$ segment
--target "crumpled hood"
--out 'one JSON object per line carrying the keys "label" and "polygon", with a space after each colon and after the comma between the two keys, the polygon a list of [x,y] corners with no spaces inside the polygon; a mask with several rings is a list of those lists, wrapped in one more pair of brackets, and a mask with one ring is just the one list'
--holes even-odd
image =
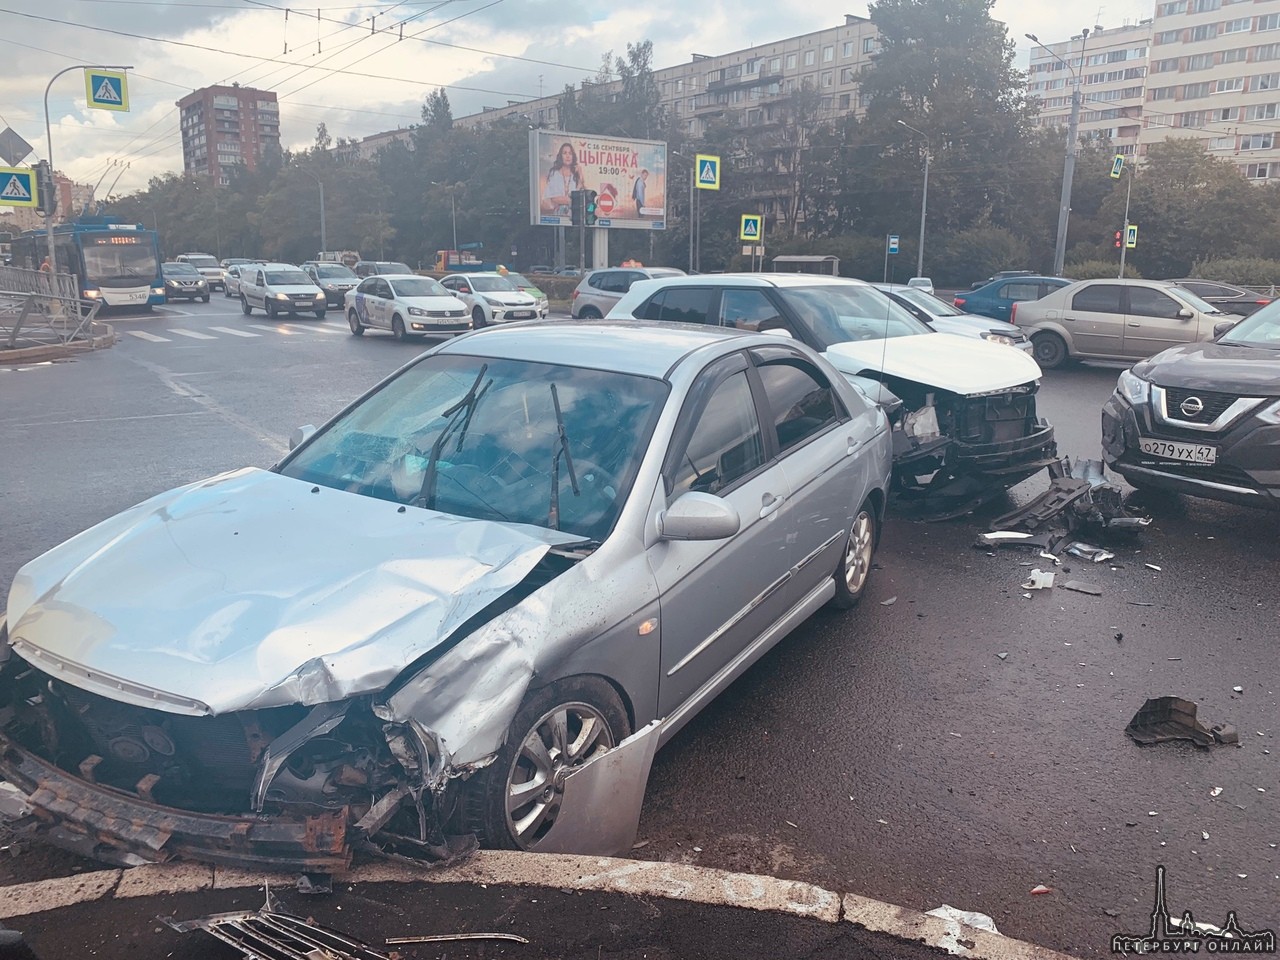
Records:
{"label": "crumpled hood", "polygon": [[14,652],[60,679],[111,698],[173,712],[198,715],[296,703],[315,704],[380,690],[411,662],[431,650],[463,622],[521,581],[549,548],[536,529],[464,519],[330,489],[256,469],[244,469],[170,491],[107,520],[28,563],[17,574],[10,595],[7,620]]}
{"label": "crumpled hood", "polygon": [[962,395],[969,395],[1018,386],[1041,378],[1041,369],[1027,353],[978,339],[943,333],[934,333],[894,338],[845,342],[832,345],[825,353],[826,358],[844,374],[882,371],[886,374]]}
{"label": "crumpled hood", "polygon": [[1271,397],[1280,393],[1280,350],[1205,342],[1172,347],[1134,366],[1135,373],[1161,386],[1232,393],[1247,396]]}

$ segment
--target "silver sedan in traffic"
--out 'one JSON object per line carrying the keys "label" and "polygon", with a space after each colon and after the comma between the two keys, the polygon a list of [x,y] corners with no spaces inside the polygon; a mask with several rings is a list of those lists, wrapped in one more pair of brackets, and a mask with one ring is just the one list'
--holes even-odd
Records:
{"label": "silver sedan in traffic", "polygon": [[471,834],[494,847],[565,851],[588,843],[576,828],[601,808],[566,789],[574,772],[648,730],[660,745],[774,645],[823,605],[852,608],[867,587],[887,494],[891,454],[886,416],[817,354],[797,341],[701,326],[597,321],[504,326],[449,340],[406,365],[317,430],[302,428],[291,453],[271,469],[240,469],[164,493],[92,528],[22,567],[9,594],[7,635],[0,629],[0,771],[50,839],[122,864],[183,856],[262,868],[341,869],[361,841],[417,856],[446,855],[449,835]]}

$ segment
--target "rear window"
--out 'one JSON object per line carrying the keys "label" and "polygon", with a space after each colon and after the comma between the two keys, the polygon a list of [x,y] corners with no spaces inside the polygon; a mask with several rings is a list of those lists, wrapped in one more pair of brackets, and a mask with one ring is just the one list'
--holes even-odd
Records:
{"label": "rear window", "polygon": [[644,311],[646,319],[697,324],[707,324],[710,313],[711,304],[714,291],[709,288],[676,287],[661,291],[652,298]]}
{"label": "rear window", "polygon": [[220,263],[212,256],[184,256],[183,262],[190,264],[197,268],[218,268]]}

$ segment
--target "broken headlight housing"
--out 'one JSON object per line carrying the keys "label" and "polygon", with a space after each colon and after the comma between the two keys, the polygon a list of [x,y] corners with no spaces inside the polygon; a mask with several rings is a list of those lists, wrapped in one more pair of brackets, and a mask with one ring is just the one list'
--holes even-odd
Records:
{"label": "broken headlight housing", "polygon": [[1116,391],[1129,403],[1134,406],[1139,406],[1147,403],[1150,397],[1150,382],[1139,377],[1130,370],[1124,370],[1119,376]]}

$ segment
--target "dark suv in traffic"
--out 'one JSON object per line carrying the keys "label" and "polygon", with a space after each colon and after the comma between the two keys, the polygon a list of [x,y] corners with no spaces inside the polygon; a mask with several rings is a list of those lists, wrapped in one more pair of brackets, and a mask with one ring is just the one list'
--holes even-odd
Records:
{"label": "dark suv in traffic", "polygon": [[322,261],[308,261],[301,265],[303,270],[325,293],[327,307],[344,307],[345,294],[356,287],[360,281],[360,277],[350,268],[341,263]]}

